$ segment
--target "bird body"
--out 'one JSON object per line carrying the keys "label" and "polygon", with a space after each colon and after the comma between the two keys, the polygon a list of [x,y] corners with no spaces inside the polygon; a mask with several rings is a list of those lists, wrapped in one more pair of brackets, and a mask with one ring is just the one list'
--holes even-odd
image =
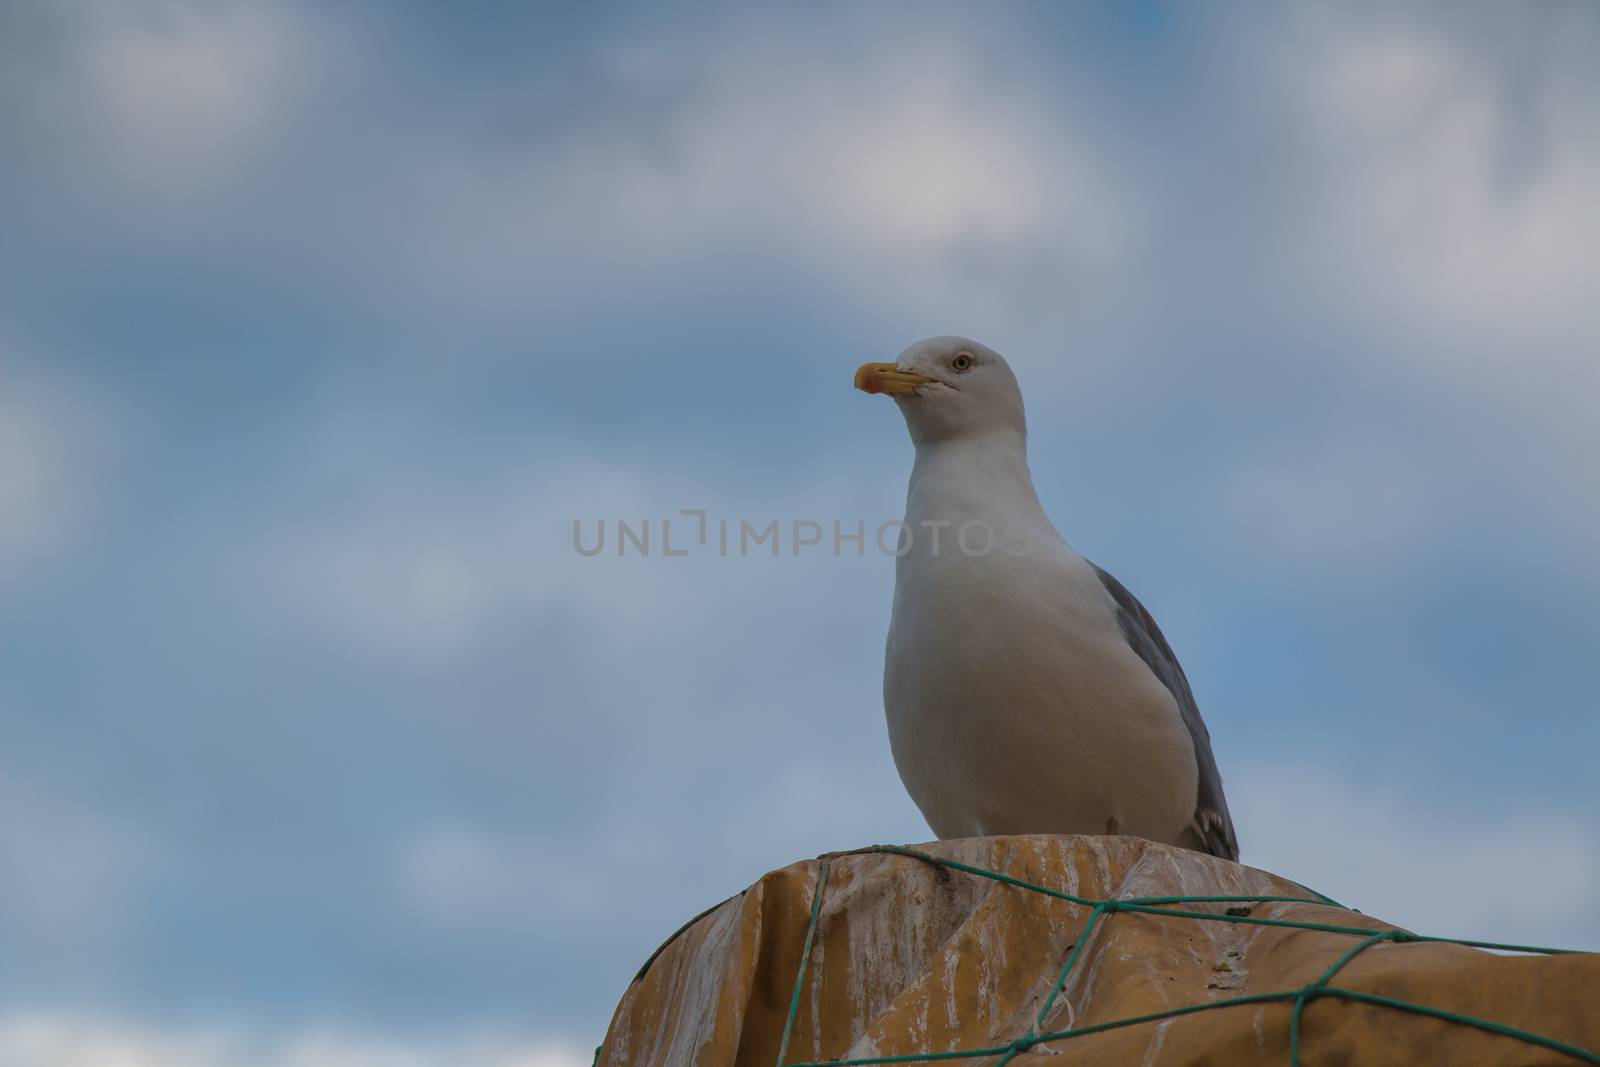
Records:
{"label": "bird body", "polygon": [[895,364],[870,364],[858,373],[858,386],[897,397],[916,445],[885,660],[884,702],[892,753],[903,783],[940,838],[1025,833],[1127,833],[1237,858],[1237,847],[1205,729],[1181,670],[1148,613],[1121,585],[1071,549],[1043,511],[1029,475],[1021,398],[1010,370],[996,353],[963,338],[939,338],[910,347]]}
{"label": "bird body", "polygon": [[[997,547],[981,555],[964,553],[954,539],[962,528],[999,530],[1001,515],[989,502],[997,488],[992,482],[972,493],[959,489],[969,457],[948,451],[918,460],[909,495],[906,525],[912,532],[911,549],[897,560],[895,598],[885,662],[885,707],[895,763],[908,790],[940,837],[1046,832],[1103,833],[1116,829],[1158,840],[1175,840],[1193,814],[1194,749],[1170,694],[1129,647],[1116,625],[1115,608],[1092,567],[1065,544],[1041,510],[996,539]],[[930,532],[943,532],[936,556]],[[1137,762],[1109,757],[1137,751]]]}

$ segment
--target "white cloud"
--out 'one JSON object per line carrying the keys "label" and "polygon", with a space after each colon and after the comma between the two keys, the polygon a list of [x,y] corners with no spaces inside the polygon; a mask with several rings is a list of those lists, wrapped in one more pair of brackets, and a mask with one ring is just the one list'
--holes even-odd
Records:
{"label": "white cloud", "polygon": [[1600,332],[1600,308],[1593,299],[1600,272],[1600,131],[1589,119],[1600,78],[1591,59],[1600,31],[1593,21],[1551,9],[1549,20],[1500,28],[1521,30],[1520,47],[1508,51],[1493,24],[1474,30],[1398,17],[1365,20],[1315,19],[1310,62],[1283,75],[1304,116],[1307,141],[1322,166],[1308,193],[1307,232],[1296,236],[1321,252],[1333,291],[1358,302],[1352,313],[1387,321],[1400,342],[1382,356],[1481,381],[1497,393],[1490,399],[1543,421],[1554,411],[1584,422],[1591,444],[1598,424],[1570,398],[1600,389],[1600,364],[1585,341]]}
{"label": "white cloud", "polygon": [[77,59],[86,93],[85,106],[130,178],[180,184],[226,174],[248,158],[288,118],[316,69],[315,35],[298,20],[292,6],[188,0],[105,0],[86,11]]}
{"label": "white cloud", "polygon": [[743,229],[768,212],[791,210],[791,218],[769,220],[778,234],[819,252],[852,250],[921,271],[920,262],[965,243],[1011,247],[1058,241],[1077,249],[1109,252],[1116,239],[1116,199],[1066,117],[1041,108],[1031,94],[1008,92],[985,57],[972,55],[954,27],[917,32],[875,53],[872,64],[846,64],[828,42],[812,35],[769,40],[753,48],[725,49],[699,89],[665,125],[667,148],[652,158],[631,140],[584,146],[573,156],[574,176],[585,182],[613,172],[618,161],[637,184],[595,198],[627,212],[626,226],[642,225],[668,248],[681,236]]}
{"label": "white cloud", "polygon": [[565,1042],[537,1037],[487,1033],[406,1036],[397,1033],[361,1032],[335,1028],[271,1031],[216,1025],[164,1025],[143,1021],[59,1013],[31,1013],[0,1017],[0,1067],[227,1067],[587,1067],[593,1057]]}
{"label": "white cloud", "polygon": [[1264,550],[1287,562],[1324,568],[1348,566],[1367,568],[1394,561],[1438,533],[1442,488],[1412,466],[1414,458],[1405,446],[1384,448],[1373,443],[1343,439],[1336,441],[1310,441],[1242,462],[1230,472],[1222,497],[1209,503],[1205,512],[1222,534],[1253,550]]}
{"label": "white cloud", "polygon": [[526,602],[524,586],[533,569],[519,560],[517,532],[527,530],[523,518],[479,511],[456,517],[421,508],[392,510],[358,517],[335,527],[307,528],[288,534],[285,541],[268,548],[267,568],[279,593],[308,622],[381,651],[448,658],[467,647],[497,615]]}
{"label": "white cloud", "polygon": [[1016,286],[1036,283],[1039,264],[1112,262],[1125,247],[1135,218],[1099,147],[1057,99],[1047,102],[1004,78],[1003,59],[973,46],[973,35],[960,22],[922,22],[881,40],[867,63],[837,40],[849,27],[816,24],[809,12],[805,25],[728,25],[711,34],[658,31],[608,48],[594,59],[607,78],[594,86],[595,120],[521,148],[522,155],[440,156],[407,192],[471,207],[448,214],[450,227],[428,238],[459,284],[464,267],[475,291],[526,291],[526,259],[554,287],[586,265],[603,269],[609,291],[623,280],[705,263],[710,251],[728,263],[756,260],[880,301],[928,309],[958,293],[969,311],[1013,306]]}
{"label": "white cloud", "polygon": [[[137,936],[137,917],[162,867],[165,851],[157,835],[137,816],[97,799],[94,783],[81,772],[59,765],[48,767],[10,751],[0,754],[0,904],[14,953],[38,960],[39,970],[72,973],[114,966]],[[18,716],[21,696],[0,699],[0,729]]]}
{"label": "white cloud", "polygon": [[[865,524],[868,559],[886,582],[893,563],[871,544],[878,523],[900,515],[899,490],[874,498],[885,486],[828,472],[822,478],[778,482],[739,499],[713,474],[686,474],[674,455],[620,456],[537,442],[458,477],[364,414],[344,412],[340,425],[307,436],[303,464],[287,475],[287,496],[300,502],[280,507],[277,522],[240,540],[248,559],[225,569],[248,584],[237,595],[268,601],[309,627],[384,654],[446,661],[482,643],[496,625],[557,613],[593,631],[596,650],[623,647],[647,651],[734,629],[733,619],[758,612],[752,589],[818,610],[811,592],[819,581],[846,584],[862,567],[850,544],[833,557],[832,522]],[[777,520],[783,552],[774,559],[762,548],[744,558],[739,543],[741,519],[760,529]],[[793,523],[807,518],[823,524],[823,542],[796,558],[792,546]],[[648,554],[617,552],[619,519],[641,535],[648,523]],[[574,547],[573,520],[580,522],[582,544],[593,545],[598,523],[606,525],[606,551],[589,559]],[[718,519],[730,522],[729,555],[718,554]],[[669,522],[674,550],[690,552],[686,559],[663,555],[663,530]],[[698,545],[699,519],[683,509],[707,512],[707,545]],[[750,622],[776,626],[770,614]]]}
{"label": "white cloud", "polygon": [[[1524,526],[1600,569],[1600,473],[1588,459],[1600,446],[1592,399],[1600,390],[1600,302],[1600,128],[1589,117],[1600,90],[1600,70],[1591,62],[1600,26],[1582,10],[1553,8],[1539,21],[1477,8],[1449,18],[1421,17],[1436,9],[1395,5],[1382,12],[1303,4],[1274,29],[1274,54],[1284,57],[1269,73],[1292,120],[1277,160],[1276,194],[1292,208],[1266,244],[1266,254],[1292,267],[1290,301],[1325,318],[1343,341],[1328,377],[1356,410],[1338,407],[1329,419],[1294,423],[1257,442],[1250,460],[1219,456],[1219,476],[1235,514],[1221,517],[1255,546],[1290,561],[1394,563],[1452,531],[1508,514],[1527,515]],[[1229,48],[1256,47],[1262,39],[1229,39]]]}
{"label": "white cloud", "polygon": [[1573,810],[1523,807],[1487,814],[1417,794],[1400,781],[1371,787],[1294,763],[1246,767],[1228,776],[1228,791],[1248,863],[1298,881],[1359,910],[1424,934],[1571,948],[1600,949],[1600,843],[1588,821]]}
{"label": "white cloud", "polygon": [[[563,602],[595,615],[626,604],[626,618],[637,623],[661,622],[664,586],[677,613],[693,610],[701,602],[684,596],[682,577],[659,553],[660,517],[676,515],[679,505],[665,505],[662,493],[647,490],[637,472],[586,457],[563,463],[531,463],[522,471],[482,472],[470,487],[398,472],[361,506],[330,518],[312,518],[273,531],[253,549],[278,598],[308,622],[382,652],[448,659],[469,648],[497,623]],[[653,518],[655,556],[637,568],[607,566],[612,560],[584,560],[573,547],[571,520],[582,519],[591,538],[596,519],[636,521],[647,514]],[[680,519],[676,536],[681,540],[692,524]]]}
{"label": "white cloud", "polygon": [[18,577],[36,565],[42,565],[80,537],[93,514],[98,485],[98,460],[108,429],[106,412],[82,394],[5,359],[11,353],[0,353],[0,583]]}
{"label": "white cloud", "polygon": [[[414,910],[426,926],[472,940],[504,941],[508,934],[529,927],[547,933],[551,915],[563,923],[599,924],[636,904],[639,888],[650,884],[656,893],[675,878],[659,876],[672,865],[671,831],[635,816],[630,825],[626,812],[592,816],[584,838],[576,842],[547,840],[523,832],[509,833],[465,823],[433,825],[403,842],[394,855],[394,884],[403,905]],[[643,931],[647,938],[657,931]]]}

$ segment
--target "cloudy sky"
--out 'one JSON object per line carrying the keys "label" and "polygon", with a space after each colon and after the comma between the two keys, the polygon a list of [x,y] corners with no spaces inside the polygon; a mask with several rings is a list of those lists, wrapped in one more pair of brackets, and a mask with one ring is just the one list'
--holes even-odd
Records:
{"label": "cloudy sky", "polygon": [[[1580,2],[1527,5],[596,5],[18,0],[0,7],[0,938],[0,1067],[571,1067],[585,1063],[636,966],[680,922],[774,867],[826,850],[929,836],[890,763],[878,691],[893,564],[875,551],[790,546],[795,521],[875,526],[898,515],[912,451],[893,405],[849,390],[852,369],[931,334],[965,333],[1006,353],[1024,383],[1040,495],[1070,542],[1132,586],[1164,623],[1209,721],[1247,861],[1429,932],[1600,948],[1600,708],[1594,691],[1600,634],[1600,7]],[[698,548],[685,509],[782,530],[780,555]],[[572,532],[650,520],[654,552],[581,556]],[[664,518],[688,556],[660,553]]]}

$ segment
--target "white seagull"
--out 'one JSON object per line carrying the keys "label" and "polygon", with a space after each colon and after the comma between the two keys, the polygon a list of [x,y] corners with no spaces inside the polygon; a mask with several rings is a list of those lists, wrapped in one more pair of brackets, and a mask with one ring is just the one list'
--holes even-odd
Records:
{"label": "white seagull", "polygon": [[1183,671],[1150,613],[1117,579],[1077,554],[1059,534],[1039,504],[1027,464],[1024,406],[1015,376],[999,353],[962,337],[937,337],[909,346],[894,363],[866,363],[856,371],[855,387],[895,398],[915,446],[885,659],[884,702],[892,751],[902,782],[939,838],[1032,833],[1129,834],[1237,860],[1238,845],[1208,734]]}

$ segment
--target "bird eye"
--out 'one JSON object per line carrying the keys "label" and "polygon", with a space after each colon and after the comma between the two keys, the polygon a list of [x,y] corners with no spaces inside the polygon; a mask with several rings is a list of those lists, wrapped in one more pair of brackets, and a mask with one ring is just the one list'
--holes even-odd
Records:
{"label": "bird eye", "polygon": [[969,353],[963,352],[957,355],[952,362],[953,369],[958,372],[965,372],[972,366],[973,362],[972,356]]}

